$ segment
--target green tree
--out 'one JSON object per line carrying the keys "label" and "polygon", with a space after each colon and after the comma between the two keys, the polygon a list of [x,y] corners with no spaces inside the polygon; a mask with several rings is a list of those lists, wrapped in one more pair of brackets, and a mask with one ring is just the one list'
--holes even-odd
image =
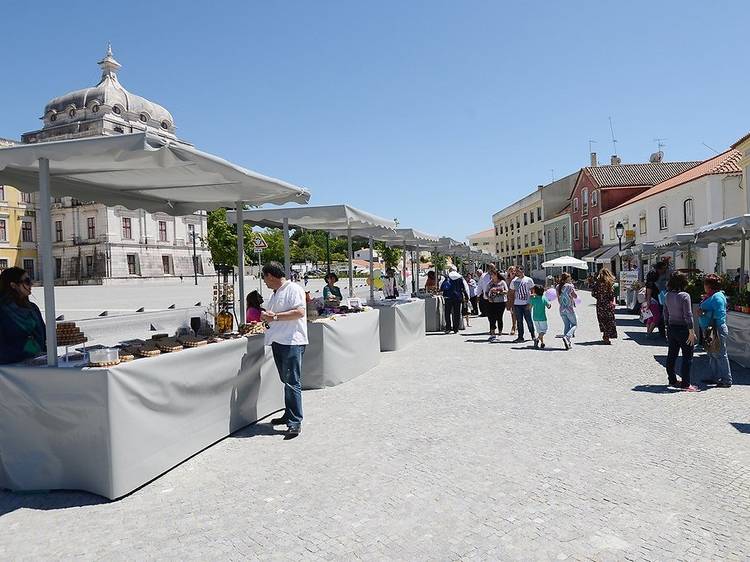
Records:
{"label": "green tree", "polygon": [[387,268],[398,267],[401,261],[402,255],[402,249],[397,247],[391,247],[382,242],[377,242],[375,245],[375,249],[379,252]]}
{"label": "green tree", "polygon": [[445,270],[447,265],[447,260],[446,256],[438,252],[432,252],[431,256],[433,267],[437,269],[438,272]]}

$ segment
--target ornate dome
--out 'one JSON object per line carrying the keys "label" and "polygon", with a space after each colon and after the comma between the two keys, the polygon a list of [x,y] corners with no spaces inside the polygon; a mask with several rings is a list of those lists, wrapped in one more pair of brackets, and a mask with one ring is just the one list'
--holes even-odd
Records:
{"label": "ornate dome", "polygon": [[[155,133],[174,138],[175,129],[172,115],[163,107],[140,96],[130,93],[118,82],[117,71],[122,67],[113,57],[110,45],[104,58],[98,63],[102,71],[101,79],[96,86],[71,92],[51,100],[46,104],[43,117],[44,130],[55,128],[77,122],[103,118],[105,116],[114,122],[122,121],[128,130],[148,130],[155,129]],[[119,128],[115,126],[115,132],[126,132]]]}

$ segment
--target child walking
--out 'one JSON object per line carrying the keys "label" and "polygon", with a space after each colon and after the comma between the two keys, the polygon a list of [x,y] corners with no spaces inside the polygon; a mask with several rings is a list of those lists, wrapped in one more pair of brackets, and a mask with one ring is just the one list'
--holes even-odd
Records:
{"label": "child walking", "polygon": [[575,301],[578,297],[574,286],[568,273],[565,272],[560,275],[556,289],[559,306],[559,312],[563,322],[564,328],[562,338],[566,350],[570,349],[572,344],[571,339],[575,337],[575,333],[577,326],[577,318],[575,310]]}
{"label": "child walking", "polygon": [[533,294],[530,299],[530,303],[532,310],[532,319],[536,333],[534,340],[534,347],[543,349],[545,348],[544,337],[547,331],[548,326],[546,310],[552,307],[548,299],[544,295],[544,287],[540,285],[535,285],[532,290]]}

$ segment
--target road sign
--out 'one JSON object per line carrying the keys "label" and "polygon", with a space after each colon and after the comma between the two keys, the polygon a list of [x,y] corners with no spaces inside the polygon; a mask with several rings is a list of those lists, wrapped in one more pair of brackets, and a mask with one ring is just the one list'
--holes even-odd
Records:
{"label": "road sign", "polygon": [[256,252],[262,252],[263,250],[268,248],[268,245],[264,239],[261,233],[253,233],[253,247]]}
{"label": "road sign", "polygon": [[254,247],[254,252],[258,254],[262,254],[263,250],[265,249],[256,247],[255,249]]}

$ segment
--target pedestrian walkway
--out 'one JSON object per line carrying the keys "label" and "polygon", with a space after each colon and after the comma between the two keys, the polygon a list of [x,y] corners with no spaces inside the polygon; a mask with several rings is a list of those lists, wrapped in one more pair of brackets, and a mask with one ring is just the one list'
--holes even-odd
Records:
{"label": "pedestrian walkway", "polygon": [[[599,338],[592,298],[585,294],[575,347],[567,353],[555,335],[562,325],[553,303],[547,349],[534,351],[531,342],[515,345],[507,334],[497,343],[487,343],[486,319],[472,319],[472,327],[457,335],[433,334],[409,350],[385,354],[379,367],[340,387],[304,393],[305,424],[302,436],[287,442],[267,424],[252,426],[214,446],[122,500],[110,504],[93,495],[71,492],[26,494],[0,493],[0,559],[244,559],[407,560],[488,559],[585,560],[746,559],[750,549],[750,375],[737,367],[734,387],[696,393],[666,392],[665,346],[642,338],[644,330],[633,316],[618,316],[620,338],[611,347],[592,343]],[[702,359],[694,366],[699,380]]]}

